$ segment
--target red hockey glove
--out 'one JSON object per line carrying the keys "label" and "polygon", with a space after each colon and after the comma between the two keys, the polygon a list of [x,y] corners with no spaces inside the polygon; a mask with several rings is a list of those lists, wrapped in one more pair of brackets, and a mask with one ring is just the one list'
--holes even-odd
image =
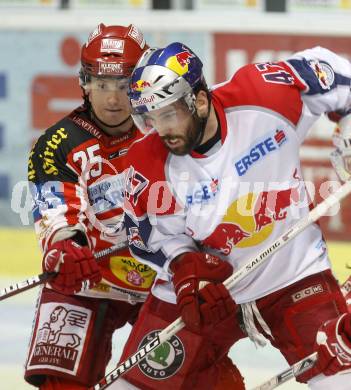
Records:
{"label": "red hockey glove", "polygon": [[351,369],[351,314],[343,314],[343,315],[335,319],[328,321],[323,325],[319,329],[316,340],[318,356],[317,364],[324,374],[328,376],[333,375],[343,370]]}
{"label": "red hockey glove", "polygon": [[[221,320],[225,319],[235,311],[236,305],[228,291],[221,282],[228,278],[232,273],[233,269],[230,263],[226,262],[215,256],[199,252],[188,252],[181,255],[178,259],[171,263],[171,269],[174,273],[173,278],[173,282],[177,297],[177,304],[184,322],[189,329],[195,332],[200,332],[203,325],[215,325]],[[201,287],[205,284],[201,282],[209,283],[200,291]]]}
{"label": "red hockey glove", "polygon": [[82,246],[70,239],[66,239],[55,243],[48,248],[44,255],[42,266],[44,272],[57,272],[57,275],[52,278],[49,282],[52,288],[64,294],[69,295],[94,287],[101,279],[101,273],[94,257],[88,246]]}
{"label": "red hockey glove", "polygon": [[348,308],[349,313],[351,313],[351,276],[349,276],[349,278],[342,284],[341,289],[342,292],[346,300],[346,301]]}

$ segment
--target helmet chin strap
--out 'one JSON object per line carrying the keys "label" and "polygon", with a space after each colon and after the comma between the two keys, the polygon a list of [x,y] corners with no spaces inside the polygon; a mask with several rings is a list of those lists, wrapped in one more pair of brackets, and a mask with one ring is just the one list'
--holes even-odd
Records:
{"label": "helmet chin strap", "polygon": [[197,137],[194,143],[193,149],[197,148],[201,143],[203,140],[205,133],[205,131],[208,120],[210,113],[211,107],[211,103],[210,105],[211,100],[209,100],[209,102],[207,114],[205,117],[199,117],[196,110],[195,111],[195,116],[194,114],[197,131]]}
{"label": "helmet chin strap", "polygon": [[119,127],[123,125],[128,122],[129,119],[131,119],[131,115],[130,115],[125,119],[119,123],[118,124],[110,125],[101,120],[96,114],[92,108],[93,107],[90,107],[92,118],[96,120],[104,126],[108,128],[114,128]]}

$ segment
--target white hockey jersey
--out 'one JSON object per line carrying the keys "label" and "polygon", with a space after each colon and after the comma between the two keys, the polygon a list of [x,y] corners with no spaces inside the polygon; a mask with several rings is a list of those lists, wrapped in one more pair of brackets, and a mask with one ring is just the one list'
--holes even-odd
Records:
{"label": "white hockey jersey", "polygon": [[[170,261],[183,252],[199,250],[215,254],[232,263],[234,270],[242,266],[309,212],[311,205],[302,177],[299,155],[299,148],[312,124],[324,113],[335,111],[345,111],[351,107],[351,64],[328,50],[317,47],[302,52],[283,62],[254,64],[243,67],[228,81],[212,88],[212,102],[220,123],[221,135],[221,146],[216,152],[207,156],[194,153],[184,156],[176,156],[169,152],[156,132],[152,132],[130,148],[127,157],[130,168],[127,176],[125,204],[127,233],[131,250],[139,260],[151,266],[158,271],[158,278],[166,282],[155,285],[153,294],[169,302],[176,302],[168,268]],[[329,268],[330,264],[324,240],[318,224],[312,224],[256,270],[235,285],[231,292],[237,303],[243,303],[260,298],[310,275]]]}

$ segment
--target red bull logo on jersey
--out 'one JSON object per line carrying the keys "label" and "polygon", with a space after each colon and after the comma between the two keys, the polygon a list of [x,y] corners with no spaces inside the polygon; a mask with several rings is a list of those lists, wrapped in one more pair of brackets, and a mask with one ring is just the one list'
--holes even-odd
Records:
{"label": "red bull logo on jersey", "polygon": [[219,250],[223,255],[228,255],[232,252],[234,248],[244,248],[258,245],[267,239],[271,234],[274,228],[275,223],[285,220],[288,216],[290,208],[299,204],[301,196],[299,186],[294,187],[281,190],[263,191],[257,194],[251,193],[245,195],[236,200],[228,207],[227,212],[222,221],[212,233],[212,234],[202,241],[203,245]]}
{"label": "red bull logo on jersey", "polygon": [[131,85],[131,88],[133,91],[140,92],[144,91],[145,88],[150,87],[151,87],[151,84],[148,82],[143,80],[139,80],[135,82]]}
{"label": "red bull logo on jersey", "polygon": [[173,56],[169,57],[167,61],[166,62],[166,66],[180,76],[181,76],[188,72],[189,68],[190,58],[194,57],[194,55],[187,50],[183,50],[185,51],[180,52]]}
{"label": "red bull logo on jersey", "polygon": [[259,194],[255,203],[254,213],[255,225],[255,231],[261,231],[263,227],[267,225],[272,223],[272,221],[279,221],[287,218],[287,210],[292,203],[298,204],[300,199],[299,191],[298,187],[296,188],[290,188],[285,190],[279,191],[278,190],[272,191],[264,191]]}
{"label": "red bull logo on jersey", "polygon": [[243,155],[236,161],[234,165],[238,175],[241,176],[245,175],[246,173],[253,165],[266,157],[271,153],[278,150],[287,140],[285,132],[280,129],[276,129],[272,135],[265,137],[262,141],[256,142],[254,146],[252,147]]}

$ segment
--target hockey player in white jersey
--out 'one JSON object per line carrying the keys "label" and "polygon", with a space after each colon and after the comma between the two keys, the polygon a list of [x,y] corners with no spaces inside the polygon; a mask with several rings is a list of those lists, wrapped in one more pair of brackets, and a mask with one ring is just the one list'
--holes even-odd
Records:
{"label": "hockey player in white jersey", "polygon": [[[176,369],[183,369],[185,379],[195,366],[203,375],[194,388],[211,389],[210,371],[205,372],[209,361],[216,362],[239,339],[247,336],[258,345],[268,339],[291,365],[317,350],[320,357],[315,367],[297,378],[300,382],[307,382],[311,389],[348,389],[351,377],[345,370],[351,367],[351,318],[339,286],[332,273],[324,239],[318,224],[311,225],[228,292],[221,283],[233,269],[240,267],[309,212],[311,204],[302,175],[299,157],[299,148],[312,124],[323,114],[337,111],[342,116],[346,116],[351,107],[351,64],[331,51],[318,47],[298,53],[284,62],[250,64],[237,71],[231,79],[208,90],[203,75],[201,61],[192,50],[180,43],[173,43],[162,49],[151,49],[144,54],[133,72],[129,91],[135,123],[147,136],[132,145],[127,154],[129,169],[127,176],[125,202],[127,231],[131,250],[136,258],[158,270],[158,280],[142,311],[124,352],[126,358],[157,329],[161,328],[181,314],[187,328],[200,336],[193,338],[195,357],[190,350]],[[132,370],[140,372],[132,378],[149,390],[147,376],[157,375],[171,388],[185,388],[172,383],[172,377],[155,373],[152,364],[146,363]],[[341,131],[336,151],[337,166],[348,175],[349,169],[345,162],[350,151],[350,140]],[[209,283],[200,292],[204,280]]]}

